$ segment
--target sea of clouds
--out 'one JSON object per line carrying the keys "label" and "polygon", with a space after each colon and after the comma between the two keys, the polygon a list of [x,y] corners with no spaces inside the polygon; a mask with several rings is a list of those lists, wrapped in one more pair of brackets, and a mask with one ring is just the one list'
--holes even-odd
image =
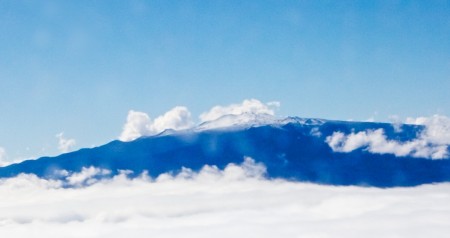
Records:
{"label": "sea of clouds", "polygon": [[[322,185],[282,180],[270,180],[265,177],[265,166],[246,157],[241,164],[229,164],[223,171],[213,166],[206,166],[197,173],[185,168],[179,174],[164,174],[154,179],[145,173],[138,176],[129,176],[130,171],[123,171],[118,175],[111,178],[112,171],[92,167],[84,168],[81,172],[58,171],[59,180],[47,180],[28,174],[22,174],[14,178],[0,179],[0,237],[196,237],[351,237],[446,237],[450,230],[450,183],[433,184],[407,188],[394,188],[384,189],[368,187]],[[403,123],[423,125],[425,129],[412,140],[402,142],[388,139],[383,129],[346,133],[336,131],[325,139],[328,144],[336,153],[345,153],[362,148],[372,153],[440,159],[448,157],[448,147],[450,143],[450,118],[443,116],[435,115],[430,117],[409,118],[402,122],[393,124],[396,130],[400,131]],[[182,130],[229,115],[251,114],[275,116],[279,102],[262,103],[254,98],[241,103],[215,107],[203,113],[195,121],[187,108],[179,106],[154,119],[144,112],[130,111],[120,137],[125,142],[142,136],[155,135],[167,129]],[[75,145],[75,140],[67,138],[61,133],[57,135],[60,151],[67,152]],[[0,165],[4,165],[2,159],[7,158],[6,150],[0,146]]]}
{"label": "sea of clouds", "polygon": [[[230,164],[222,171],[213,166],[205,166],[198,174],[186,169],[178,174],[164,174],[153,180],[145,174],[132,179],[127,177],[128,171],[109,179],[101,177],[109,171],[90,167],[78,173],[60,172],[66,179],[61,181],[40,179],[33,175],[23,175],[13,178],[0,180],[0,237],[182,237],[320,237],[446,237],[450,229],[450,184],[446,183],[408,188],[394,188],[386,189],[349,186],[345,187],[329,186],[279,180],[269,180],[264,177],[265,166],[246,157],[241,164]],[[74,185],[67,189],[65,182]]]}

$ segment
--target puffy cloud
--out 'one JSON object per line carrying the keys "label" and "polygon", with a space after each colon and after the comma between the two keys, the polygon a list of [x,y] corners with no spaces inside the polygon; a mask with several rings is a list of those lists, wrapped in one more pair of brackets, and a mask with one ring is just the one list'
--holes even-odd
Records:
{"label": "puffy cloud", "polygon": [[[5,191],[26,190],[40,189],[44,190],[54,189],[58,189],[62,188],[63,182],[56,180],[50,180],[42,179],[33,174],[20,174],[14,178],[4,179],[0,179],[0,191],[5,192]],[[14,197],[10,197],[10,199],[14,199]]]}
{"label": "puffy cloud", "polygon": [[444,116],[438,116],[437,115],[427,118],[423,117],[415,119],[407,119],[407,123],[424,125],[425,129],[421,133],[416,139],[410,141],[402,142],[387,139],[383,129],[363,131],[346,135],[341,132],[335,132],[326,138],[326,141],[333,151],[342,152],[349,152],[361,148],[367,148],[368,151],[372,153],[384,154],[388,153],[398,156],[409,156],[425,158],[440,159],[448,157],[448,146],[450,143],[450,119]]}
{"label": "puffy cloud", "polygon": [[130,110],[127,117],[127,121],[119,138],[120,140],[125,141],[130,141],[143,136],[155,135],[167,129],[179,130],[191,128],[194,124],[191,118],[191,114],[186,107],[177,106],[164,114],[164,115],[158,117],[154,120],[151,120],[147,113]]}
{"label": "puffy cloud", "polygon": [[434,115],[430,117],[407,118],[405,123],[412,124],[422,125],[426,126],[426,130],[424,132],[421,136],[425,139],[431,143],[444,145],[445,143],[446,145],[450,144],[450,118],[445,116],[439,115]]}
{"label": "puffy cloud", "polygon": [[[127,121],[124,126],[119,139],[123,141],[130,141],[140,137],[154,135],[162,132],[167,129],[180,130],[191,128],[196,125],[192,120],[190,111],[186,107],[178,106],[153,120],[146,113],[130,110],[127,117]],[[230,117],[225,120],[213,125],[208,125],[211,127],[220,127],[232,125],[235,123],[242,123],[257,120],[257,116],[267,115],[272,116],[275,114],[275,109],[280,106],[280,102],[273,102],[263,103],[255,99],[248,99],[239,104],[232,104],[228,106],[216,106],[200,115],[200,123],[207,121],[212,121],[227,115],[233,116],[247,114],[247,117]]]}
{"label": "puffy cloud", "polygon": [[150,117],[145,113],[131,110],[128,112],[127,121],[125,125],[124,124],[123,130],[119,138],[120,140],[125,141],[130,141],[144,135],[147,135],[149,130],[148,128],[151,123]]}
{"label": "puffy cloud", "polygon": [[275,102],[263,103],[258,100],[254,99],[248,99],[239,104],[232,104],[228,106],[215,106],[208,111],[201,114],[200,117],[201,122],[212,121],[226,115],[238,115],[246,113],[255,114],[263,114],[274,115],[276,109],[280,106],[280,102]]}
{"label": "puffy cloud", "polygon": [[71,151],[72,148],[76,145],[76,141],[74,139],[70,139],[64,138],[63,132],[62,132],[58,134],[57,133],[56,138],[58,138],[58,148],[61,152],[65,153]]}
{"label": "puffy cloud", "polygon": [[446,237],[450,229],[446,221],[450,220],[450,183],[406,188],[383,189],[364,187],[340,187],[319,185],[279,180],[268,180],[263,178],[264,166],[248,158],[242,165],[230,164],[223,171],[213,166],[205,166],[200,172],[195,173],[187,169],[176,175],[165,174],[154,180],[149,179],[145,174],[138,178],[130,179],[121,174],[108,180],[100,180],[90,186],[66,189],[57,181],[40,179],[32,175],[23,175],[13,178],[0,180],[0,237],[34,237],[39,230],[39,237],[113,237],[216,237],[242,236],[259,238],[280,236],[285,237],[394,237]]}
{"label": "puffy cloud", "polygon": [[[68,181],[69,185],[76,186],[80,186],[89,185],[93,184],[98,181],[98,177],[105,176],[111,174],[110,170],[96,168],[94,167],[91,167],[87,168],[83,168],[81,172],[72,174],[65,179]],[[60,175],[64,175],[69,173],[66,171],[62,171],[61,170]]]}
{"label": "puffy cloud", "polygon": [[157,133],[161,132],[167,129],[171,129],[178,130],[187,129],[193,126],[194,124],[191,118],[191,114],[189,110],[185,107],[177,106],[164,114],[164,115],[157,117],[149,127],[150,131]]}

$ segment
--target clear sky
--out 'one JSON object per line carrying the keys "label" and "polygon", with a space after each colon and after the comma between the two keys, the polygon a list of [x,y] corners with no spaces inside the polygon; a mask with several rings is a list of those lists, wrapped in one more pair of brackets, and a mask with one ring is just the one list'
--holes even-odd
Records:
{"label": "clear sky", "polygon": [[0,147],[6,151],[4,158],[13,159],[58,154],[56,134],[63,132],[66,137],[75,139],[79,148],[102,144],[119,137],[129,109],[144,111],[154,118],[177,105],[187,106],[194,117],[214,106],[240,102],[245,99],[255,98],[265,102],[278,100],[281,104],[277,115],[363,120],[373,117],[384,122],[391,116],[407,117],[428,116],[434,114],[450,115],[450,1],[245,1],[32,1],[0,0]]}

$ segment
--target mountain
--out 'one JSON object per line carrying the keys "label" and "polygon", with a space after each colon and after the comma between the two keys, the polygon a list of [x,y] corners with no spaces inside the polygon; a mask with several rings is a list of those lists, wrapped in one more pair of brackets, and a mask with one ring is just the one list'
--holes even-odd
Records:
{"label": "mountain", "polygon": [[21,173],[30,173],[45,178],[57,178],[55,171],[63,170],[76,172],[90,166],[112,170],[111,177],[121,170],[128,170],[133,172],[131,176],[137,176],[146,170],[152,178],[166,172],[177,173],[184,167],[197,171],[206,165],[214,165],[221,169],[230,163],[240,164],[245,157],[250,157],[257,162],[263,163],[267,169],[267,178],[271,179],[278,178],[296,181],[302,181],[322,184],[370,186],[383,187],[408,186],[450,181],[450,158],[433,159],[422,157],[417,153],[411,153],[400,156],[393,153],[375,152],[363,145],[350,150],[335,150],[330,144],[330,136],[337,132],[347,135],[352,133],[357,138],[364,136],[363,132],[382,131],[387,140],[395,140],[400,146],[417,138],[427,130],[425,126],[403,124],[400,131],[397,125],[385,123],[336,121],[317,119],[307,119],[295,117],[280,119],[268,116],[243,115],[237,118],[230,116],[220,118],[215,121],[204,123],[192,129],[180,131],[168,130],[153,136],[142,137],[130,142],[114,141],[99,147],[81,150],[52,157],[43,157],[36,160],[30,160],[0,168],[0,177],[4,178],[16,176]]}

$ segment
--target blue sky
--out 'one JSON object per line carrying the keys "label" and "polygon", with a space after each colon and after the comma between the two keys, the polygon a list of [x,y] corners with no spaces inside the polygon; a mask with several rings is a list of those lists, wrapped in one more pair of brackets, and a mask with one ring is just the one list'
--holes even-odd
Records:
{"label": "blue sky", "polygon": [[389,116],[396,115],[402,118],[437,114],[450,115],[450,1],[10,1],[0,0],[0,146],[6,150],[7,159],[23,158],[57,153],[57,134],[63,131],[65,136],[76,139],[78,148],[103,144],[119,136],[129,110],[144,111],[155,117],[178,105],[188,106],[194,117],[214,106],[240,102],[245,99],[256,98],[264,102],[273,101],[282,102],[277,115],[364,120],[372,117],[385,122]]}

